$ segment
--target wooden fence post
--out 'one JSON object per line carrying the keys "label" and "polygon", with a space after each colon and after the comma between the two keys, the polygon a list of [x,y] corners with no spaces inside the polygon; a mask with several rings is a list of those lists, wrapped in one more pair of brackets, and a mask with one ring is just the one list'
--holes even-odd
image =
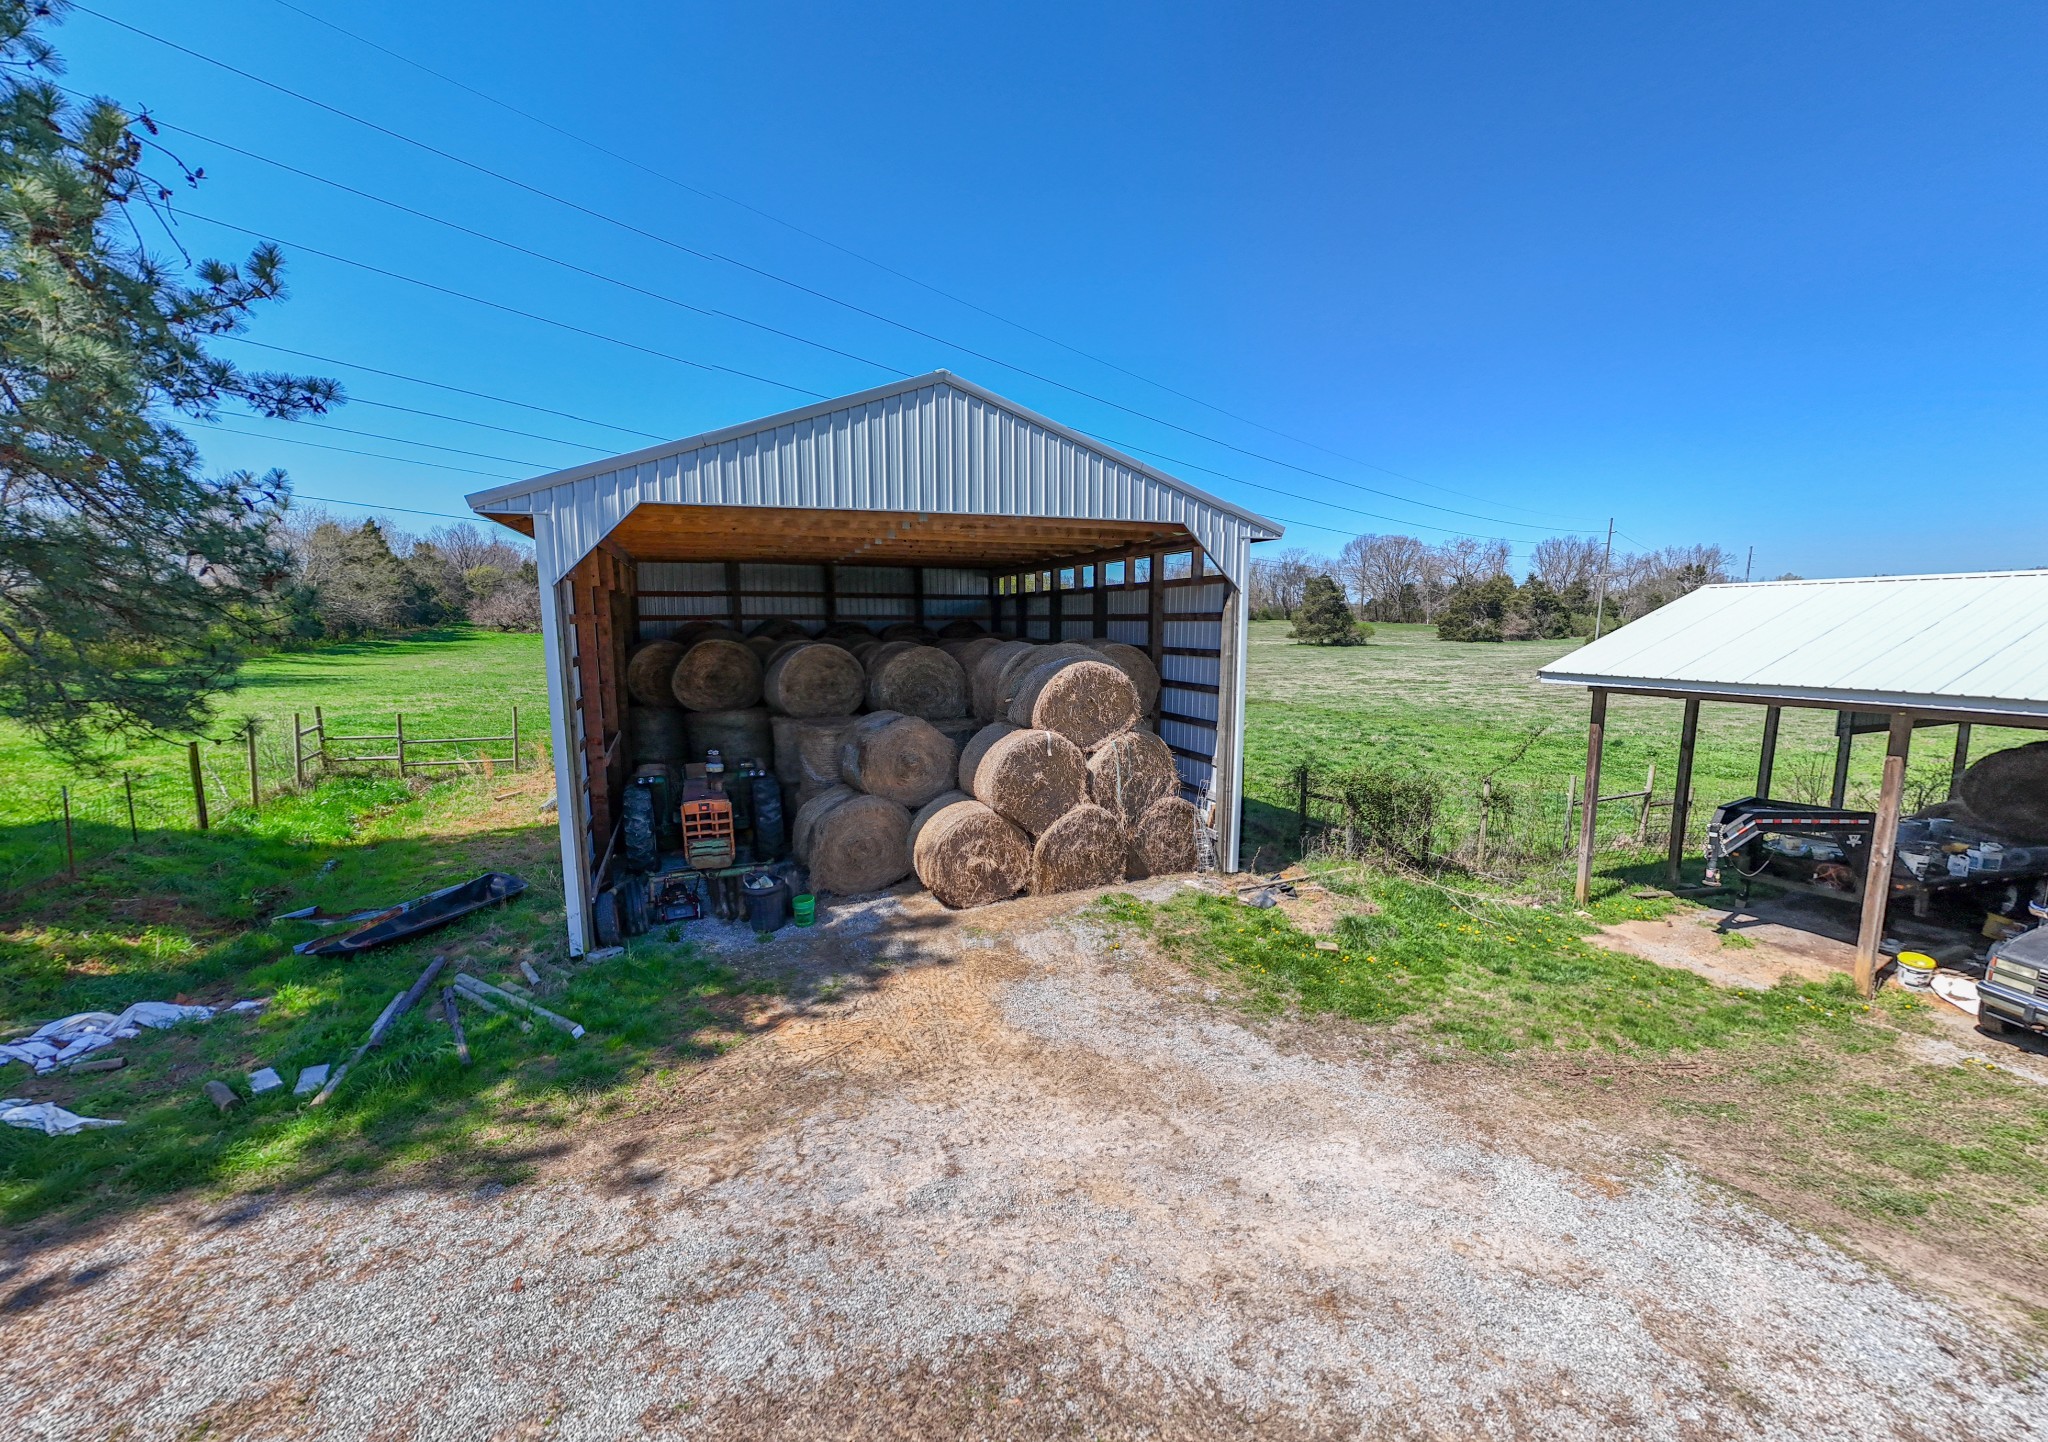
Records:
{"label": "wooden fence post", "polygon": [[407,775],[407,765],[405,755],[405,740],[402,711],[396,714],[395,734],[397,762],[401,779]]}
{"label": "wooden fence post", "polygon": [[302,720],[302,713],[293,713],[294,757],[294,780],[297,787],[303,791],[305,785],[304,759],[302,748],[303,737]]}
{"label": "wooden fence post", "polygon": [[1576,787],[1577,781],[1576,775],[1568,777],[1566,805],[1564,809],[1564,848],[1567,855],[1571,852],[1574,834],[1574,820],[1577,803]]}
{"label": "wooden fence post", "polygon": [[315,729],[318,735],[318,745],[316,754],[323,776],[328,768],[328,759],[326,753],[326,738],[323,708],[317,705],[314,709],[315,719]]}
{"label": "wooden fence post", "polygon": [[1357,808],[1355,798],[1348,794],[1344,797],[1344,817],[1345,855],[1349,858],[1355,859],[1358,853],[1358,841]]}
{"label": "wooden fence post", "polygon": [[65,843],[67,858],[67,872],[70,879],[76,880],[75,851],[73,837],[73,829],[68,786],[60,786]]}
{"label": "wooden fence post", "polygon": [[198,829],[205,831],[209,825],[208,809],[203,786],[203,776],[198,741],[188,742],[188,756],[190,775],[193,788]]}
{"label": "wooden fence post", "polygon": [[1310,769],[1304,764],[1300,769],[1298,778],[1297,819],[1297,846],[1304,844],[1309,816],[1310,794]]}
{"label": "wooden fence post", "polygon": [[1476,864],[1483,868],[1487,850],[1488,830],[1492,796],[1492,784],[1489,778],[1482,781],[1482,808],[1478,831]]}
{"label": "wooden fence post", "polygon": [[132,787],[132,773],[123,773],[127,810],[131,833],[131,843],[139,841],[139,836]]}
{"label": "wooden fence post", "polygon": [[1638,846],[1646,845],[1647,833],[1654,789],[1655,765],[1652,761],[1648,766],[1644,791],[1640,809],[1637,842]]}
{"label": "wooden fence post", "polygon": [[257,733],[257,721],[252,717],[247,721],[246,732],[247,763],[251,808],[255,809],[260,807],[260,793],[256,737]]}
{"label": "wooden fence post", "polygon": [[521,770],[520,755],[520,724],[518,707],[515,703],[511,708],[512,714],[512,755],[513,769],[516,773]]}

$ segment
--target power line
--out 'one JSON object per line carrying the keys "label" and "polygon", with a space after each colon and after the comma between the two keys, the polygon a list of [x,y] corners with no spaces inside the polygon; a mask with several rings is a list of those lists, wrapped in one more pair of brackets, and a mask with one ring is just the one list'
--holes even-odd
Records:
{"label": "power line", "polygon": [[367,510],[396,512],[459,521],[476,522],[479,518],[476,514],[460,515],[396,506],[315,495],[294,490],[291,497],[295,500],[309,500]]}
{"label": "power line", "polygon": [[391,461],[399,463],[484,477],[501,481],[520,480],[524,477],[485,472],[475,469],[304,440],[296,437],[280,436],[264,432],[243,430],[216,422],[180,421],[179,426],[188,426],[217,431],[228,434]]}
{"label": "power line", "polygon": [[1496,524],[1562,532],[1578,529],[1542,526],[1440,506],[1338,477],[1239,445],[1121,403],[940,336],[735,257],[690,246],[443,149],[83,5],[73,8],[161,45],[457,165],[619,229],[696,258],[730,265],[865,317],[1094,402],[1262,462],[1408,504]]}
{"label": "power line", "polygon": [[484,429],[504,434],[580,449],[602,452],[605,448],[478,421],[467,418],[352,395],[345,398],[345,404],[372,407]]}
{"label": "power line", "polygon": [[1104,367],[1226,417],[1362,467],[1449,494],[1538,515],[1533,509],[1456,490],[1373,463],[1274,427],[1181,390],[1025,324],[729,194],[689,182],[469,84],[286,0],[273,2],[306,19],[536,125],[689,193],[729,204],[937,296]]}

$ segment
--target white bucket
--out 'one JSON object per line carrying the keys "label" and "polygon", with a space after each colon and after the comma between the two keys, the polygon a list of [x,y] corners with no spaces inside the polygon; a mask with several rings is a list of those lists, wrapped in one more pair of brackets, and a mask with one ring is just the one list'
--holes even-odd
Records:
{"label": "white bucket", "polygon": [[1914,990],[1930,990],[1938,962],[1932,957],[1918,952],[1901,952],[1896,959],[1899,980],[1904,987]]}

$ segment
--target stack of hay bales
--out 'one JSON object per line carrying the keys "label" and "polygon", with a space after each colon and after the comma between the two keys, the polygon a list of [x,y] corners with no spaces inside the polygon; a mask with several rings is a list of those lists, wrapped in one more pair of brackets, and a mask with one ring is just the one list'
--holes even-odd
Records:
{"label": "stack of hay bales", "polygon": [[957,792],[935,798],[919,813],[911,829],[912,863],[920,880],[947,906],[974,906],[1028,890],[1036,896],[1194,868],[1197,813],[1179,794],[1179,779],[1170,748],[1144,726],[1157,704],[1159,675],[1143,651],[1111,642],[1035,644],[999,640],[979,650],[969,680],[969,701],[984,724],[960,750]]}
{"label": "stack of hay bales", "polygon": [[699,760],[714,746],[727,760],[770,759],[781,782],[796,856],[809,867],[812,889],[852,895],[888,887],[912,872],[948,907],[975,907],[1022,893],[1045,894],[1193,868],[1196,854],[1195,809],[1182,799],[1172,753],[1149,729],[1161,686],[1158,672],[1142,649],[1104,640],[1043,644],[988,634],[975,622],[950,622],[938,633],[910,622],[881,630],[837,622],[813,637],[793,622],[769,622],[746,638],[716,623],[691,623],[670,640],[645,643],[628,660],[629,726],[638,759]]}

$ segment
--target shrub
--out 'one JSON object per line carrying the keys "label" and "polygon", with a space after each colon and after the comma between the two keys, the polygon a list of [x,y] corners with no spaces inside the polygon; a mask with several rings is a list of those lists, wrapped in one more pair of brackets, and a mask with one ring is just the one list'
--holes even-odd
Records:
{"label": "shrub", "polygon": [[1299,642],[1321,645],[1352,645],[1364,640],[1341,589],[1328,575],[1318,575],[1307,580],[1290,635]]}

